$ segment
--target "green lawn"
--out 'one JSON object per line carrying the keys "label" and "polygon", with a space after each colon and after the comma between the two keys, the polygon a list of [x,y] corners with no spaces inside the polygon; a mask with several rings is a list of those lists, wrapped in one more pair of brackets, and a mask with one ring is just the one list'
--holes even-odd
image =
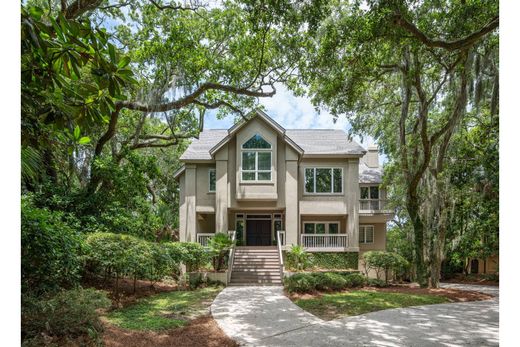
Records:
{"label": "green lawn", "polygon": [[114,310],[107,315],[108,322],[123,328],[135,330],[160,330],[179,327],[185,325],[189,320],[208,313],[210,304],[216,296],[222,289],[222,287],[208,287],[190,291],[176,291],[163,293],[139,300],[137,303],[121,309]]}
{"label": "green lawn", "polygon": [[295,300],[295,303],[303,309],[323,319],[328,320],[335,319],[344,316],[352,316],[374,311],[412,306],[445,303],[450,301],[447,298],[440,296],[421,294],[389,293],[390,292],[376,292],[360,290],[328,294],[315,298]]}

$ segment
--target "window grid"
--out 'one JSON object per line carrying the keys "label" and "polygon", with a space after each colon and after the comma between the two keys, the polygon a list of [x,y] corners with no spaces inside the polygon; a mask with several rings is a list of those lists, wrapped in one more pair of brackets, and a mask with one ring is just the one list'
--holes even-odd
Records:
{"label": "window grid", "polygon": [[[337,167],[308,167],[304,169],[304,189],[305,193],[310,194],[341,194],[343,191],[343,168]],[[316,187],[317,180],[316,179],[316,169],[327,169],[331,171],[331,192],[317,192]],[[312,170],[313,172],[312,176],[313,180],[313,191],[308,191],[306,186],[307,178],[307,170]],[[334,185],[335,187],[334,180],[334,171],[339,169],[341,173],[340,176],[340,190],[335,192]]]}
{"label": "window grid", "polygon": [[215,192],[216,190],[216,169],[209,169],[208,174],[208,185],[209,183],[208,191],[211,192]]}
{"label": "window grid", "polygon": [[[324,234],[330,234],[330,225],[335,225],[338,227],[336,228],[338,235],[340,232],[340,224],[338,221],[328,222],[323,222],[318,221],[314,222],[304,222],[304,226],[303,231],[304,229],[304,234],[316,234],[317,226],[318,224],[322,224],[325,226],[325,230]],[[311,233],[307,233],[305,232],[307,224],[308,225],[312,225],[314,227],[312,228],[313,232]]]}
{"label": "window grid", "polygon": [[[370,225],[364,225],[359,227],[359,243],[364,244],[370,244],[374,243],[374,226]],[[366,236],[371,235],[368,237]]]}
{"label": "window grid", "polygon": [[[249,139],[241,146],[242,150],[241,161],[241,181],[246,181],[250,182],[261,181],[269,182],[272,181],[272,148],[271,144],[264,139],[261,135],[256,134]],[[244,165],[244,153],[254,153],[255,158],[254,163],[254,169],[243,169]],[[269,153],[269,169],[259,169],[259,153]],[[257,147],[253,146],[250,146],[251,143],[255,144],[255,142],[262,145]],[[252,173],[255,176],[251,176]]]}

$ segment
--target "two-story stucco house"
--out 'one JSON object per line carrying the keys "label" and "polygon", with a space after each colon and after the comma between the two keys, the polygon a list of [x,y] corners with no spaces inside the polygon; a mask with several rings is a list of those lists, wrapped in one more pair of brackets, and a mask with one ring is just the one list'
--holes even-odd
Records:
{"label": "two-story stucco house", "polygon": [[310,252],[361,252],[374,249],[386,249],[386,223],[392,215],[385,208],[385,192],[379,188],[382,175],[379,163],[377,147],[369,147],[368,151],[352,140],[342,130],[322,129],[286,130],[263,112],[257,111],[246,121],[239,122],[227,130],[205,130],[189,146],[181,157],[185,166],[174,174],[180,183],[180,240],[204,243],[216,232],[236,231],[237,242],[246,250],[256,247],[266,250],[276,244],[276,235],[279,230],[281,245],[286,248],[296,244],[302,245]]}

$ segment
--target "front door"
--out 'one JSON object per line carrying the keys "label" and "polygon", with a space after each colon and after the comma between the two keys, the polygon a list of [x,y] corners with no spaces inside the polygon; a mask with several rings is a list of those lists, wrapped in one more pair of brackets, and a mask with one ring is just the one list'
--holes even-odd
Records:
{"label": "front door", "polygon": [[267,246],[271,245],[271,220],[247,220],[246,227],[246,246]]}

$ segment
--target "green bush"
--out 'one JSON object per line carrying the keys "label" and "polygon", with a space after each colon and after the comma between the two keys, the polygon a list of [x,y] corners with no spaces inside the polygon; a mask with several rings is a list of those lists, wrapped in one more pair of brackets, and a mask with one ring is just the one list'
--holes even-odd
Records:
{"label": "green bush", "polygon": [[80,279],[83,262],[82,258],[83,246],[83,241],[80,234],[71,226],[71,221],[66,221],[67,217],[64,213],[51,211],[35,207],[32,202],[32,198],[28,196],[23,196],[21,202],[21,276],[22,292],[30,291],[34,294],[57,290],[61,288],[68,288],[78,284]]}
{"label": "green bush", "polygon": [[341,290],[347,288],[347,282],[344,276],[340,274],[331,272],[324,273],[318,273],[314,274],[316,282],[316,289],[321,290]]}
{"label": "green bush", "polygon": [[408,262],[405,258],[398,254],[393,252],[379,251],[369,251],[363,254],[363,261],[366,275],[368,276],[368,272],[372,269],[376,271],[376,276],[379,280],[383,272],[385,275],[385,282],[388,283],[389,274],[392,270],[395,272],[401,272],[409,266]]}
{"label": "green bush", "polygon": [[21,321],[22,335],[22,339],[26,341],[43,334],[56,337],[69,337],[73,338],[84,335],[96,339],[102,330],[102,325],[98,316],[97,309],[106,308],[110,307],[110,301],[104,292],[99,291],[92,289],[83,289],[82,288],[59,292],[53,296],[48,298],[25,296],[22,297],[22,317]]}
{"label": "green bush", "polygon": [[209,239],[208,244],[209,251],[212,256],[212,261],[213,267],[215,271],[219,271],[225,267],[225,261],[229,251],[233,245],[234,242],[231,239],[226,233],[216,233],[213,237]]}
{"label": "green bush", "polygon": [[331,270],[336,269],[358,269],[358,252],[320,252],[318,253],[312,253],[310,261],[314,267],[318,268]]}
{"label": "green bush", "polygon": [[315,291],[316,287],[316,281],[315,277],[311,274],[306,274],[300,273],[302,274],[295,274],[291,276],[284,279],[284,283],[288,292],[292,293],[293,292],[297,292],[302,293]]}
{"label": "green bush", "polygon": [[370,278],[367,280],[367,284],[370,286],[374,287],[378,287],[382,288],[383,287],[387,287],[387,283],[384,281],[380,279],[374,278]]}
{"label": "green bush", "polygon": [[312,265],[310,261],[310,257],[311,255],[307,252],[305,250],[302,246],[298,245],[293,245],[290,250],[286,254],[286,264],[287,268],[292,269],[298,271],[304,270]]}
{"label": "green bush", "polygon": [[198,243],[190,242],[186,242],[182,243],[178,243],[183,250],[182,255],[182,261],[186,266],[186,271],[191,272],[196,271],[206,266],[210,261],[211,256],[207,250],[203,246]]}
{"label": "green bush", "polygon": [[346,286],[350,288],[359,287],[363,286],[366,282],[367,281],[366,277],[359,273],[352,273],[344,276],[346,282]]}

